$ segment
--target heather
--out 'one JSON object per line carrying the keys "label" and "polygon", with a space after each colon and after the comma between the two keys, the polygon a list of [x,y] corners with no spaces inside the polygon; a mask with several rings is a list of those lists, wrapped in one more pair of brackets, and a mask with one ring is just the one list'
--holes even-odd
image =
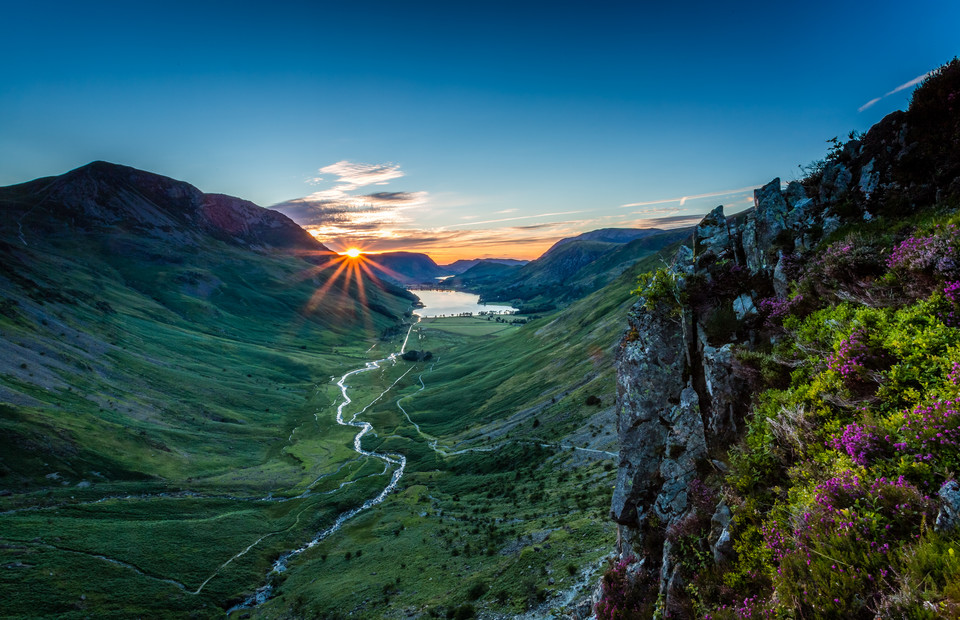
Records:
{"label": "heather", "polygon": [[[800,184],[758,189],[756,215],[743,219],[714,211],[700,224],[688,256],[640,281],[637,321],[625,342],[640,342],[653,353],[631,350],[639,361],[629,367],[638,405],[623,421],[656,425],[641,414],[656,406],[654,372],[683,368],[686,391],[697,391],[708,454],[685,480],[684,507],[673,512],[657,503],[632,524],[625,510],[618,514],[625,531],[640,533],[629,542],[640,557],[627,566],[612,565],[607,577],[622,588],[605,588],[597,612],[618,609],[627,617],[770,618],[960,618],[960,462],[960,182],[943,171],[958,170],[956,150],[930,150],[936,132],[956,137],[956,126],[926,122],[935,111],[956,119],[953,103],[960,94],[960,62],[955,60],[916,92],[914,109],[890,122],[909,121],[919,144],[890,154],[891,135],[884,126],[835,147]],[[663,362],[674,352],[653,311],[666,312],[684,332],[686,365]],[[670,475],[684,453],[667,434],[659,475]],[[630,590],[628,575],[656,568],[661,575],[644,590]],[[870,171],[881,160],[889,163],[885,178],[896,182],[870,184]],[[630,603],[653,601],[653,612],[629,616]],[[753,244],[766,228],[780,231],[758,252]],[[856,187],[840,190],[842,172],[849,169]],[[940,192],[917,170],[934,170]],[[668,487],[652,484],[655,500],[668,496]],[[729,415],[713,406],[718,400],[729,406]]]}
{"label": "heather", "polygon": [[[789,372],[789,386],[761,391],[744,441],[733,449],[731,472],[722,485],[734,507],[735,537],[763,542],[716,579],[725,585],[714,589],[720,600],[706,616],[729,617],[943,617],[947,610],[960,609],[958,593],[960,536],[935,528],[938,490],[960,470],[960,331],[953,320],[958,294],[956,263],[949,259],[957,250],[953,223],[929,223],[890,243],[883,257],[883,239],[852,235],[827,247],[822,260],[791,282],[791,297],[764,304],[776,343],[765,357]],[[850,268],[851,263],[869,267],[862,274]]]}

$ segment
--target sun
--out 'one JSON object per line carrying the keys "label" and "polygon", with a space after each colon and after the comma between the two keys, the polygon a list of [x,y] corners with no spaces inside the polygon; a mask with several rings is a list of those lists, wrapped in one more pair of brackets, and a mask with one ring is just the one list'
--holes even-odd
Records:
{"label": "sun", "polygon": [[350,248],[344,253],[351,258],[356,258],[361,254],[361,250],[360,250],[356,248]]}

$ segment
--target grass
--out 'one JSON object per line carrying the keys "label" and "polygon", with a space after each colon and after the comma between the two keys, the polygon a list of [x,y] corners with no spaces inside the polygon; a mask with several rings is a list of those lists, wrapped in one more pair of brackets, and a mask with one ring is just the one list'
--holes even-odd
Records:
{"label": "grass", "polygon": [[[0,488],[11,492],[0,497],[0,616],[216,617],[264,583],[274,559],[330,526],[336,516],[379,494],[390,478],[381,461],[352,451],[354,431],[334,421],[340,394],[333,378],[398,349],[405,331],[386,342],[377,337],[396,321],[382,314],[356,312],[355,288],[333,286],[314,313],[304,311],[324,276],[296,257],[250,255],[227,246],[163,261],[150,257],[175,251],[143,243],[133,257],[103,252],[104,239],[54,239],[43,254],[33,248],[4,251],[7,303],[0,314],[0,334],[7,354],[0,380]],[[463,318],[424,321],[416,327],[417,346],[435,353],[426,363],[399,362],[349,377],[350,405],[343,414],[372,422],[376,431],[364,438],[364,449],[405,454],[409,466],[398,491],[292,562],[277,582],[276,596],[254,612],[261,616],[356,614],[375,618],[405,607],[438,613],[471,600],[477,608],[512,613],[531,608],[574,581],[566,566],[590,566],[607,552],[614,527],[605,521],[613,475],[611,462],[614,387],[612,361],[635,273],[627,273],[611,286],[565,311],[520,326]],[[401,314],[408,301],[368,288],[368,301]],[[584,405],[591,395],[601,397],[601,407]],[[451,453],[477,447],[492,451]]]}

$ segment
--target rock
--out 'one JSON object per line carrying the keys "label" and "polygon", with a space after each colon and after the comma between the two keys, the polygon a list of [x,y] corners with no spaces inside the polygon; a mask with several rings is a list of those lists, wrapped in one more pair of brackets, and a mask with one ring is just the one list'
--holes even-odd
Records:
{"label": "rock", "polygon": [[701,358],[706,388],[710,398],[708,425],[711,435],[719,437],[727,433],[736,431],[735,414],[736,407],[740,400],[743,382],[733,372],[733,364],[735,360],[732,343],[718,348],[703,344]]}
{"label": "rock", "polygon": [[696,258],[695,267],[699,268],[722,259],[728,259],[733,258],[734,251],[722,205],[717,207],[705,216],[697,226],[694,233],[695,256]]}
{"label": "rock", "polygon": [[733,308],[738,320],[743,320],[745,317],[755,315],[757,311],[754,303],[751,297],[747,294],[742,294],[733,301]]}
{"label": "rock", "polygon": [[732,519],[732,514],[728,506],[722,500],[718,505],[711,519],[711,526],[710,539],[714,541],[711,545],[711,549],[715,562],[719,564],[727,562],[733,559],[735,553],[733,548],[731,535],[729,530],[729,526]]}
{"label": "rock", "polygon": [[824,217],[822,226],[823,228],[823,237],[827,237],[838,229],[839,229],[841,222],[839,217],[835,215],[828,215]]}
{"label": "rock", "polygon": [[721,532],[716,542],[711,547],[715,563],[719,565],[731,561],[734,557],[734,551],[730,532],[728,528],[724,528]]}
{"label": "rock", "polygon": [[726,463],[712,458],[711,462],[713,465],[720,473],[725,474],[730,470]]}
{"label": "rock", "polygon": [[679,404],[673,407],[663,421],[669,430],[665,437],[664,448],[664,457],[658,469],[663,482],[654,504],[654,509],[660,519],[666,522],[671,522],[681,517],[687,508],[687,488],[695,476],[697,462],[707,456],[707,450],[703,425],[697,392],[692,387],[688,386],[681,391]]}
{"label": "rock", "polygon": [[681,329],[669,312],[647,309],[639,302],[629,316],[631,332],[618,354],[618,392],[617,396],[618,430],[621,456],[612,501],[612,519],[622,525],[638,528],[659,490],[656,482],[670,427],[665,423],[672,415],[676,406],[669,401],[673,398],[678,399],[685,386],[683,379],[686,355]]}
{"label": "rock", "polygon": [[786,227],[793,230],[799,231],[813,227],[815,223],[814,212],[816,205],[813,199],[807,198],[803,198],[795,203],[793,207],[786,217]]}
{"label": "rock", "polygon": [[860,172],[859,187],[865,198],[869,200],[872,194],[878,187],[880,175],[879,171],[874,171],[875,159],[871,159],[867,164],[862,167]]}
{"label": "rock", "polygon": [[741,237],[741,243],[744,253],[748,270],[754,274],[758,273],[762,266],[762,260],[760,252],[758,248],[756,216],[755,212],[749,212],[746,217]]}
{"label": "rock", "polygon": [[820,199],[822,203],[828,203],[837,201],[848,189],[852,180],[852,173],[844,164],[835,161],[827,164],[824,169],[820,189]]}
{"label": "rock", "polygon": [[406,361],[426,361],[431,360],[433,356],[432,352],[428,351],[409,350],[402,354],[401,358]]}
{"label": "rock", "polygon": [[949,531],[957,529],[960,524],[960,484],[955,480],[949,480],[941,486],[938,495],[940,502],[940,509],[936,517],[935,528],[936,531]]}
{"label": "rock", "polygon": [[784,198],[789,208],[792,210],[796,209],[797,204],[801,201],[809,200],[802,184],[797,181],[790,181],[784,193]]}
{"label": "rock", "polygon": [[773,287],[777,297],[783,299],[787,297],[789,293],[789,282],[784,269],[784,256],[782,252],[779,252],[778,261],[773,273]]}

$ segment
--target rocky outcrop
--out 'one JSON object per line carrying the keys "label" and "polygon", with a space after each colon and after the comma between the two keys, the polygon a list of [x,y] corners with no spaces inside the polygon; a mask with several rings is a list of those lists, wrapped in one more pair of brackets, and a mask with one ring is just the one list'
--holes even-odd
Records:
{"label": "rocky outcrop", "polygon": [[[762,327],[759,299],[787,294],[783,265],[785,253],[814,246],[836,223],[823,197],[833,200],[851,190],[851,169],[838,165],[829,170],[831,189],[809,196],[803,185],[795,182],[784,187],[777,178],[755,191],[754,208],[741,217],[727,218],[721,205],[709,213],[695,229],[689,246],[680,248],[659,284],[643,293],[629,315],[629,330],[618,353],[618,430],[621,449],[618,471],[610,515],[618,525],[621,555],[643,558],[645,567],[660,575],[659,592],[667,616],[679,606],[685,580],[670,533],[696,517],[690,488],[725,465],[710,456],[722,453],[737,438],[750,404],[747,379],[738,372],[736,347],[749,348],[761,340]],[[710,520],[710,549],[717,564],[734,560],[729,509],[722,501],[702,517]],[[664,281],[673,288],[664,293]]]}
{"label": "rocky outcrop", "polygon": [[[705,216],[667,269],[652,280],[631,311],[628,330],[618,353],[618,429],[621,451],[612,507],[622,557],[636,556],[646,572],[660,580],[648,595],[656,597],[665,617],[688,617],[692,610],[683,607],[685,576],[680,559],[682,532],[709,530],[708,546],[717,565],[735,560],[733,523],[729,506],[704,490],[703,481],[720,481],[727,467],[723,459],[729,447],[740,438],[750,406],[749,378],[738,363],[738,354],[770,342],[771,335],[763,320],[763,299],[787,297],[790,265],[846,223],[860,223],[881,216],[902,217],[916,209],[960,198],[960,61],[948,64],[936,82],[915,91],[909,112],[891,113],[866,134],[835,145],[827,159],[811,164],[807,178],[785,185],[777,178],[755,191],[753,209],[728,219],[721,205]],[[960,484],[951,480],[939,490],[940,509],[935,528],[945,531],[960,527]]]}

